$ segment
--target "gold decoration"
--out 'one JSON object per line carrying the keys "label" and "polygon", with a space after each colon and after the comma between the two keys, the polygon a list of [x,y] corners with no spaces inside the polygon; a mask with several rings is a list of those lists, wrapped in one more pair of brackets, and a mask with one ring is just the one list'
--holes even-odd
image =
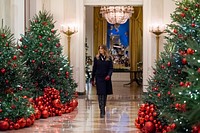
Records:
{"label": "gold decoration", "polygon": [[158,61],[159,57],[159,39],[161,34],[164,33],[165,27],[162,25],[154,25],[156,26],[151,26],[150,28],[150,32],[151,32],[156,35],[156,41],[157,53],[156,58]]}
{"label": "gold decoration", "polygon": [[76,33],[78,32],[75,28],[74,26],[74,28],[70,28],[70,27],[69,25],[66,31],[64,27],[66,27],[62,25],[61,28],[61,32],[65,34],[66,36],[67,34],[68,46],[68,59],[70,63],[70,46],[71,36]]}

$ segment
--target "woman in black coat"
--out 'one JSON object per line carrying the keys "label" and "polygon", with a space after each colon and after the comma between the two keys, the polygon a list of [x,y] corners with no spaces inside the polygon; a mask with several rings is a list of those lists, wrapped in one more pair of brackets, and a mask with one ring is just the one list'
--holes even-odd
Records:
{"label": "woman in black coat", "polygon": [[112,59],[109,55],[106,45],[100,45],[98,48],[98,53],[95,58],[94,56],[94,61],[92,73],[92,77],[91,81],[93,86],[96,84],[97,93],[98,97],[99,106],[100,110],[100,117],[103,118],[105,117],[105,108],[107,99],[107,95],[113,94],[111,78],[113,70],[113,64]]}

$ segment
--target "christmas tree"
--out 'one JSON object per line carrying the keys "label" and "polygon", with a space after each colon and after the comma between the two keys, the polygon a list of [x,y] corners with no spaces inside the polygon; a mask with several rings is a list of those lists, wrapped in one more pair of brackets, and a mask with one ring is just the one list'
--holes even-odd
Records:
{"label": "christmas tree", "polygon": [[16,44],[14,42],[14,37],[9,28],[9,27],[5,26],[4,28],[3,25],[0,29],[0,83],[0,92],[1,90],[0,97],[0,130],[15,129],[24,128],[22,127],[29,126],[34,123],[34,110],[30,102],[29,101],[28,96],[30,95],[29,90],[29,83],[26,76],[27,69],[25,67],[19,55],[20,54]]}
{"label": "christmas tree", "polygon": [[199,29],[200,27],[200,0],[184,0],[182,1],[176,1],[177,7],[171,17],[173,21],[167,26],[166,33],[167,33],[166,38],[167,43],[166,43],[164,48],[164,52],[161,53],[160,58],[156,63],[154,70],[154,74],[148,81],[149,85],[147,89],[148,92],[145,95],[143,99],[144,103],[141,106],[138,113],[138,117],[135,122],[136,126],[144,131],[155,132],[168,132],[173,131],[182,133],[191,132],[196,132],[200,131],[199,121],[200,119],[198,112],[199,110],[200,98],[198,78],[199,76],[199,55],[200,33]]}
{"label": "christmas tree", "polygon": [[55,89],[59,91],[59,93],[56,93],[55,97],[61,100],[61,104],[62,103],[70,102],[74,97],[75,90],[77,86],[73,78],[72,68],[69,63],[67,58],[61,53],[63,49],[60,43],[60,37],[57,31],[54,27],[53,15],[46,11],[40,11],[38,15],[36,14],[30,22],[30,28],[25,35],[21,35],[21,40],[20,38],[21,44],[20,48],[21,50],[21,54],[26,65],[29,69],[29,73],[31,82],[35,87],[33,92],[34,96],[34,99],[38,97],[43,96],[45,91],[49,89],[46,88],[51,88]]}

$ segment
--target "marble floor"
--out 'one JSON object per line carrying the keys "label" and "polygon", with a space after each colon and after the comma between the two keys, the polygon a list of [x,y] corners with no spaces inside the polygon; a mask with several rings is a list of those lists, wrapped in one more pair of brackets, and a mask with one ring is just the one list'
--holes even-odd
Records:
{"label": "marble floor", "polygon": [[95,88],[90,85],[86,85],[87,91],[86,95],[79,96],[78,101],[78,107],[72,112],[68,114],[63,114],[62,116],[50,117],[46,119],[42,119],[36,120],[33,126],[26,128],[17,130],[5,131],[3,132],[12,133],[140,133],[140,131],[135,127],[134,122],[137,115],[138,109],[141,102],[142,88],[135,83],[128,86],[124,86],[125,82],[113,82],[113,88],[114,94],[109,96],[108,97],[107,105],[106,110],[106,114],[105,118],[100,118],[99,114],[100,114],[98,106],[97,98]]}

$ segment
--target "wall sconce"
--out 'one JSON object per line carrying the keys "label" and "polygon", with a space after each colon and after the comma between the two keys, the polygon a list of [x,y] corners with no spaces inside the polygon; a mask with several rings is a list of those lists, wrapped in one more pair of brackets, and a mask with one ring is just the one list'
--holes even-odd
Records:
{"label": "wall sconce", "polygon": [[61,32],[65,34],[67,36],[68,44],[68,59],[70,63],[70,46],[71,36],[74,34],[78,32],[78,31],[75,26],[71,25],[67,26],[63,25],[61,25]]}
{"label": "wall sconce", "polygon": [[154,34],[156,35],[156,40],[157,50],[157,54],[156,58],[158,61],[159,57],[159,39],[161,34],[164,33],[165,29],[165,25],[154,25],[150,26],[150,27],[149,31]]}

